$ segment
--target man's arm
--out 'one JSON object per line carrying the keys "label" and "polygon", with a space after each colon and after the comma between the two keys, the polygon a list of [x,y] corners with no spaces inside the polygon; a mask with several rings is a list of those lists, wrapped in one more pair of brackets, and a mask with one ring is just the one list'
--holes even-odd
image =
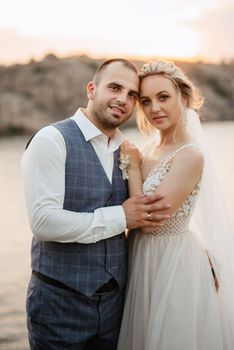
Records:
{"label": "man's arm", "polygon": [[[148,197],[136,196],[125,201],[122,205],[107,207],[96,209],[93,213],[75,212],[63,209],[63,205],[65,192],[65,171],[66,149],[63,137],[56,128],[51,126],[45,128],[38,132],[32,140],[22,159],[22,171],[26,203],[30,225],[33,233],[37,239],[45,241],[53,241],[65,243],[77,242],[87,244],[112,237],[121,233],[126,229],[146,225],[147,221],[147,211],[153,211],[157,203],[151,203],[153,201],[161,199],[161,196]],[[158,226],[157,221],[161,218],[167,218],[156,212],[150,225]]]}
{"label": "man's arm", "polygon": [[65,171],[66,149],[63,137],[56,128],[51,126],[43,129],[34,137],[22,158],[22,169],[24,189],[29,220],[32,231],[37,239],[47,241],[55,241],[65,243],[77,242],[86,244],[91,243],[117,235],[124,231],[126,227],[126,221],[124,211],[121,205],[110,207],[100,208],[91,213],[78,213],[63,209],[63,205],[65,192]]}

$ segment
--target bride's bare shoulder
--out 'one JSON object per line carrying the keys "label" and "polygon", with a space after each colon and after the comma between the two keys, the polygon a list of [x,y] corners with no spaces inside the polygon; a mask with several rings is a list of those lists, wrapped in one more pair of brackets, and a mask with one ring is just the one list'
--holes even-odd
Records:
{"label": "bride's bare shoulder", "polygon": [[199,148],[194,146],[195,147],[187,147],[180,151],[176,156],[174,160],[174,165],[189,169],[190,169],[196,173],[198,172],[198,173],[203,169],[204,163],[204,156],[202,152]]}

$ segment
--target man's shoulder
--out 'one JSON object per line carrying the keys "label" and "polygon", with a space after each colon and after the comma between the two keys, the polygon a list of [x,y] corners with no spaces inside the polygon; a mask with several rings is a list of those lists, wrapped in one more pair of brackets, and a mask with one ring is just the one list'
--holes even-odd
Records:
{"label": "man's shoulder", "polygon": [[57,128],[56,129],[53,125],[49,125],[44,127],[39,130],[34,134],[31,137],[27,143],[26,147],[24,148],[26,149],[28,148],[30,144],[36,144],[41,142],[45,142],[45,140],[48,140],[48,142],[58,143],[62,143],[61,142],[63,138],[62,135]]}
{"label": "man's shoulder", "polygon": [[34,138],[47,137],[51,138],[55,137],[59,134],[60,134],[58,129],[53,125],[50,125],[46,126],[42,128],[35,133]]}

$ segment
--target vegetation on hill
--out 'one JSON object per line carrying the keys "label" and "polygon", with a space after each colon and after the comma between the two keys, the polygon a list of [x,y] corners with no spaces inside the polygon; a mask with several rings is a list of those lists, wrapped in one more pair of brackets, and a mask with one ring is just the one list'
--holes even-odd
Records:
{"label": "vegetation on hill", "polygon": [[[38,62],[32,60],[28,64],[22,65],[17,64],[8,67],[0,66],[0,134],[25,133],[31,133],[37,130],[43,126],[65,118],[71,116],[79,106],[85,106],[87,102],[86,95],[86,85],[92,78],[94,72],[102,60],[95,60],[85,56],[73,57],[58,59],[55,55],[51,54],[45,57],[42,61]],[[205,104],[201,111],[201,119],[207,121],[220,120],[234,120],[234,63],[225,63],[217,65],[198,62],[200,63],[176,62],[197,85],[201,90],[205,98]],[[144,63],[136,60],[135,64],[139,67]],[[134,125],[134,118],[132,118],[131,125]]]}

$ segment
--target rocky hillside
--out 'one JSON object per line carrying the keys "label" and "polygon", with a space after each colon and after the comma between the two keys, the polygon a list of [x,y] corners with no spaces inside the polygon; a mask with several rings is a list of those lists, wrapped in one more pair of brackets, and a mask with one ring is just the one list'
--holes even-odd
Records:
{"label": "rocky hillside", "polygon": [[[52,54],[45,57],[44,61],[38,62],[32,60],[29,64],[23,65],[15,65],[7,67],[0,66],[0,134],[31,133],[43,126],[72,115],[78,106],[85,106],[87,101],[86,98],[86,83],[91,80],[94,71],[102,60],[94,60],[85,56],[74,57],[59,59]],[[205,104],[201,112],[201,118],[208,121],[213,120],[229,120],[234,119],[234,63],[217,65],[201,63],[190,63],[182,62],[178,63],[195,82],[202,91],[205,97]],[[136,66],[140,67],[143,63],[138,61]],[[134,124],[134,118],[132,118],[132,124]]]}

